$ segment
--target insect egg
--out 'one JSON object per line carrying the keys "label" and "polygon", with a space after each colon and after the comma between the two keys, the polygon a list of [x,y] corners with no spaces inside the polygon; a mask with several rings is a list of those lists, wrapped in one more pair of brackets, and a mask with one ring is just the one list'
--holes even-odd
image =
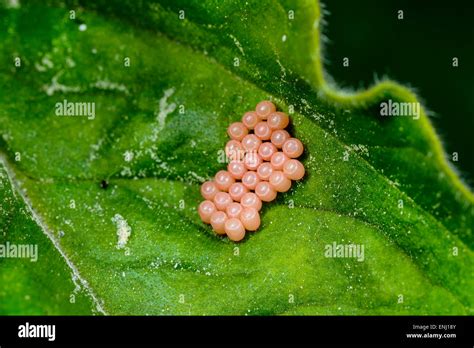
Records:
{"label": "insect egg", "polygon": [[228,135],[234,140],[241,141],[248,133],[248,128],[241,122],[235,122],[230,125],[228,129]]}
{"label": "insect egg", "polygon": [[261,101],[263,102],[259,102],[256,107],[256,112],[259,117],[264,120],[266,120],[270,113],[277,111],[275,106],[272,102],[268,101]]}
{"label": "insect egg", "polygon": [[286,192],[291,188],[292,180],[301,180],[305,174],[305,169],[302,163],[295,159],[303,154],[304,146],[300,140],[292,137],[285,128],[290,124],[290,118],[286,113],[276,110],[276,106],[272,102],[265,100],[258,103],[254,111],[244,112],[240,122],[232,122],[227,129],[230,139],[225,146],[227,169],[218,171],[212,180],[204,182],[201,186],[200,191],[204,201],[199,204],[198,211],[199,215],[203,222],[211,225],[217,235],[226,235],[231,240],[237,242],[244,239],[246,231],[255,231],[259,229],[261,224],[260,214],[263,202],[270,202],[276,199],[278,193]]}
{"label": "insect egg", "polygon": [[210,223],[210,219],[212,215],[216,210],[216,207],[213,202],[209,201],[210,200],[206,200],[200,203],[198,210],[199,214],[203,222],[208,223]]}

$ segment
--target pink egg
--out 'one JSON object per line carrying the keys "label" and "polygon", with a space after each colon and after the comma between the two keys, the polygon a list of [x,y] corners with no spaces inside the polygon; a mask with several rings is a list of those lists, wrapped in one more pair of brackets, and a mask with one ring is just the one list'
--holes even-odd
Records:
{"label": "pink egg", "polygon": [[226,209],[226,213],[229,218],[238,218],[243,209],[243,208],[240,203],[234,202],[230,204],[229,204]]}
{"label": "pink egg", "polygon": [[251,171],[255,171],[262,162],[262,158],[255,152],[246,153],[246,154],[244,158],[244,164],[247,169]]}
{"label": "pink egg", "polygon": [[225,211],[228,205],[230,205],[233,201],[230,195],[226,192],[218,192],[214,198],[214,200],[213,201],[216,208],[221,211]]}
{"label": "pink egg", "polygon": [[247,170],[243,162],[241,161],[231,161],[228,165],[227,169],[230,174],[235,178],[233,179],[240,180],[243,176],[244,174]]}
{"label": "pink egg", "polygon": [[240,202],[243,195],[247,193],[248,192],[248,188],[246,187],[241,183],[235,183],[231,185],[229,189],[229,194],[234,201],[239,202]]}
{"label": "pink egg", "polygon": [[265,162],[261,164],[260,165],[257,169],[257,173],[259,177],[262,181],[268,181],[273,171],[273,167],[270,162]]}
{"label": "pink egg", "polygon": [[216,194],[220,191],[214,181],[205,181],[201,186],[200,192],[204,199],[212,201]]}
{"label": "pink egg", "polygon": [[290,158],[295,158],[299,157],[303,153],[304,147],[300,140],[295,138],[291,138],[287,140],[286,140],[282,148],[284,153]]}
{"label": "pink egg", "polygon": [[302,163],[299,161],[295,159],[290,159],[284,164],[283,169],[284,174],[290,179],[293,180],[299,180],[303,177],[305,173],[305,169]]}
{"label": "pink egg", "polygon": [[228,128],[227,132],[231,139],[235,140],[240,141],[248,134],[248,128],[241,122],[236,122],[231,124]]}
{"label": "pink egg", "polygon": [[264,120],[268,119],[267,118],[270,114],[271,113],[276,111],[276,107],[275,106],[272,102],[268,101],[262,101],[258,103],[256,107],[256,112],[259,117]]}
{"label": "pink egg", "polygon": [[214,181],[218,189],[222,191],[228,191],[229,187],[235,182],[234,178],[228,171],[222,170],[218,172],[217,172],[215,176]]}
{"label": "pink egg", "polygon": [[245,149],[244,148],[240,142],[236,140],[231,140],[227,142],[225,149],[226,156],[231,160],[235,160],[238,161],[242,160],[245,153]]}
{"label": "pink egg", "polygon": [[276,130],[272,132],[271,139],[272,144],[273,144],[279,149],[281,149],[286,140],[290,138],[290,137],[289,133],[285,130]]}
{"label": "pink egg", "polygon": [[268,117],[267,122],[271,130],[281,130],[287,127],[289,123],[289,119],[288,115],[282,112],[272,112]]}
{"label": "pink egg", "polygon": [[274,189],[279,192],[286,192],[290,189],[291,185],[291,180],[287,178],[283,172],[281,171],[273,171],[273,172],[270,177],[269,182]]}
{"label": "pink egg", "polygon": [[247,152],[257,152],[258,149],[262,142],[255,134],[249,134],[244,137],[242,141],[242,145],[243,149]]}
{"label": "pink egg", "polygon": [[255,125],[260,121],[260,119],[256,112],[252,111],[244,114],[244,115],[242,118],[242,123],[250,130],[254,129]]}
{"label": "pink egg", "polygon": [[206,223],[210,223],[210,221],[212,214],[216,211],[216,207],[214,203],[208,200],[204,200],[206,201],[201,202],[198,208],[198,212],[202,221]]}
{"label": "pink egg", "polygon": [[228,237],[233,241],[238,241],[242,240],[245,236],[245,229],[240,219],[236,218],[229,218],[225,223],[225,231]]}
{"label": "pink egg", "polygon": [[210,222],[212,227],[215,232],[220,235],[224,235],[225,233],[225,223],[228,217],[227,216],[225,212],[221,211],[216,211],[211,215]]}
{"label": "pink egg", "polygon": [[255,190],[256,195],[263,201],[265,202],[269,202],[275,199],[277,195],[277,194],[276,190],[272,187],[270,183],[265,181],[261,181],[256,185]]}
{"label": "pink egg", "polygon": [[282,152],[277,152],[273,154],[271,159],[270,162],[272,165],[274,170],[282,170],[283,167],[286,161],[288,161],[289,158]]}
{"label": "pink egg", "polygon": [[240,216],[240,220],[242,223],[245,229],[249,231],[256,231],[259,227],[261,222],[259,213],[256,209],[252,208],[244,208],[241,213]]}
{"label": "pink egg", "polygon": [[256,172],[254,171],[247,171],[244,175],[242,179],[242,184],[250,190],[254,190],[256,186],[260,181],[260,180]]}
{"label": "pink egg", "polygon": [[254,128],[254,132],[257,137],[262,140],[269,140],[271,137],[272,131],[269,126],[267,122],[263,121],[261,121],[256,124]]}
{"label": "pink egg", "polygon": [[278,151],[275,145],[274,145],[270,142],[263,142],[260,146],[258,150],[258,154],[262,157],[262,159],[266,161],[270,161],[271,158],[274,153]]}
{"label": "pink egg", "polygon": [[258,212],[262,207],[262,202],[258,196],[253,192],[248,192],[243,195],[240,202],[243,207],[246,208],[253,208],[257,210]]}

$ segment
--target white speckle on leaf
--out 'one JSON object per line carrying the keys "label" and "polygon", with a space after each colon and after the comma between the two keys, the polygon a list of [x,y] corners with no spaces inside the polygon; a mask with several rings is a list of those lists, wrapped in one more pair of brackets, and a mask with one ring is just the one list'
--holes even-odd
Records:
{"label": "white speckle on leaf", "polygon": [[54,67],[54,65],[49,54],[46,54],[42,59],[41,63],[45,66],[50,69]]}
{"label": "white speckle on leaf", "polygon": [[54,65],[52,61],[51,60],[51,56],[48,54],[47,54],[42,58],[41,63],[35,62],[35,64],[34,65],[37,71],[43,72],[54,67]]}
{"label": "white speckle on leaf", "polygon": [[164,128],[167,116],[171,113],[176,109],[176,103],[168,103],[168,98],[175,92],[175,88],[170,88],[166,90],[165,89],[163,97],[159,101],[157,110],[155,112],[156,119],[158,123],[158,127],[154,128],[152,137],[152,141],[156,141],[158,133]]}
{"label": "white speckle on leaf", "polygon": [[195,179],[199,182],[203,182],[207,180],[204,177],[200,176],[196,173],[192,171],[189,171],[188,174],[190,177]]}
{"label": "white speckle on leaf", "polygon": [[118,249],[123,249],[126,245],[131,234],[131,228],[128,224],[126,220],[119,214],[115,214],[113,218],[111,219],[112,221],[116,226],[117,230],[116,232],[118,239],[116,247]]}
{"label": "white speckle on leaf", "polygon": [[37,62],[36,61],[34,65],[36,70],[40,72],[43,72],[47,70],[46,67],[43,66]]}
{"label": "white speckle on leaf", "polygon": [[229,37],[231,37],[233,39],[234,43],[239,50],[244,57],[245,55],[243,48],[241,44],[234,35],[230,34],[229,33]]}
{"label": "white speckle on leaf", "polygon": [[128,94],[129,93],[127,88],[125,85],[110,81],[106,79],[104,80],[99,80],[92,84],[91,83],[91,87],[94,87],[101,90],[109,90],[122,92],[126,94]]}
{"label": "white speckle on leaf", "polygon": [[285,42],[287,40],[287,36],[285,35],[283,35],[282,38],[282,42]]}
{"label": "white speckle on leaf", "polygon": [[87,25],[83,23],[79,25],[79,30],[83,32],[87,30]]}
{"label": "white speckle on leaf", "polygon": [[130,168],[131,167],[123,167],[120,173],[120,175],[126,177],[130,177],[132,176],[132,172]]}
{"label": "white speckle on leaf", "polygon": [[66,65],[71,68],[75,67],[76,65],[75,61],[70,57],[66,57]]}
{"label": "white speckle on leaf", "polygon": [[88,165],[90,165],[90,161],[91,162],[98,158],[98,153],[101,147],[105,140],[105,138],[100,138],[96,144],[94,144],[90,145],[91,151],[89,154]]}
{"label": "white speckle on leaf", "polygon": [[127,150],[123,155],[124,156],[124,160],[127,162],[131,162],[132,161],[134,157],[134,153],[131,151]]}
{"label": "white speckle on leaf", "polygon": [[369,151],[367,146],[366,145],[358,144],[351,144],[352,149],[361,155],[367,156],[368,158],[369,154]]}
{"label": "white speckle on leaf", "polygon": [[282,79],[284,79],[286,76],[286,70],[284,66],[282,64],[278,58],[276,61],[279,66],[281,70],[282,75],[281,78]]}
{"label": "white speckle on leaf", "polygon": [[77,86],[67,86],[62,84],[58,82],[59,77],[63,74],[63,71],[60,71],[52,78],[51,83],[48,87],[48,85],[44,85],[43,88],[48,96],[52,96],[54,93],[58,91],[64,93],[71,92],[76,93],[81,91],[81,88]]}

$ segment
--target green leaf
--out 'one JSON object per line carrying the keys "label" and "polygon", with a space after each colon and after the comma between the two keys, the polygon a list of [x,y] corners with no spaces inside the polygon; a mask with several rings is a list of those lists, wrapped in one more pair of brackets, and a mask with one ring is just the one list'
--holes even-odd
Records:
{"label": "green leaf", "polygon": [[2,234],[0,238],[1,245],[7,247],[3,252],[15,256],[19,254],[12,254],[18,250],[18,246],[25,247],[30,250],[26,261],[14,257],[0,258],[0,282],[2,286],[0,290],[0,315],[20,315],[91,314],[92,303],[82,290],[88,287],[76,269],[72,270],[68,266],[65,259],[58,253],[51,241],[43,232],[39,226],[40,222],[37,216],[33,217],[30,210],[15,192],[7,176],[13,173],[7,173],[4,167],[0,163],[0,230]]}
{"label": "green leaf", "polygon": [[[87,310],[111,314],[224,314],[251,315],[296,314],[474,314],[473,194],[464,186],[446,160],[439,141],[423,109],[419,119],[403,117],[381,118],[378,114],[381,101],[417,102],[415,94],[392,81],[383,81],[367,91],[347,95],[326,82],[321,64],[319,29],[322,21],[320,7],[315,1],[207,1],[125,1],[67,2],[51,1],[50,6],[23,1],[21,8],[0,10],[1,69],[0,74],[0,147],[5,165],[19,193],[14,206],[21,207],[27,202],[43,223],[35,227],[28,215],[14,213],[16,224],[12,232],[2,222],[3,240],[23,235],[31,244],[40,239],[40,260],[61,259],[55,267],[62,270],[60,289],[67,293],[71,278],[64,269],[64,261],[80,273],[84,301],[75,305],[75,313],[83,313],[85,301],[91,301]],[[262,227],[238,245],[216,235],[200,221],[195,209],[201,200],[198,186],[225,165],[217,161],[226,141],[226,127],[261,100],[269,97],[284,111],[292,113],[292,133],[304,142],[306,149],[303,161],[308,171],[305,179],[262,210]],[[95,118],[55,116],[55,104],[64,102],[95,102]],[[335,243],[364,245],[364,259],[325,257],[326,246]],[[33,276],[45,282],[48,276],[43,265],[15,277],[16,287],[7,290],[20,297]],[[70,313],[73,309],[63,299],[35,303],[44,312]],[[7,277],[15,267],[26,267],[24,259],[2,261],[2,277]],[[0,301],[1,313],[17,313],[27,310],[7,299]],[[117,229],[132,230],[124,248],[117,248]],[[0,217],[4,221],[13,214],[2,209]],[[47,288],[37,288],[38,297],[46,297]],[[20,67],[14,66],[16,56],[22,58]]]}

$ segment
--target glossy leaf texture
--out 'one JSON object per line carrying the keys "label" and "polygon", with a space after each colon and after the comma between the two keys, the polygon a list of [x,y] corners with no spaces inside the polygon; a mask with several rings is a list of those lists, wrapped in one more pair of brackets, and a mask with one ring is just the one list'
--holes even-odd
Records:
{"label": "glossy leaf texture", "polygon": [[[349,315],[402,314],[474,314],[473,194],[461,182],[445,158],[442,147],[423,109],[420,118],[379,116],[381,101],[418,102],[417,97],[408,89],[388,80],[360,93],[344,93],[325,81],[321,55],[321,10],[317,1],[104,1],[52,2],[45,4],[22,0],[20,7],[0,9],[0,149],[5,167],[16,191],[16,214],[5,210],[15,191],[4,191],[1,212],[3,240],[22,238],[39,244],[39,268],[28,268],[22,259],[0,261],[2,279],[25,267],[0,303],[1,313],[12,314],[27,311],[9,301],[10,293],[20,299],[30,282],[48,282],[47,265],[58,274],[58,286],[66,295],[71,291],[71,264],[80,276],[79,303],[71,304],[65,296],[50,296],[52,288],[36,286],[37,297],[50,298],[37,303],[33,312],[62,314],[77,313],[127,314],[262,315],[297,314]],[[200,201],[199,186],[226,165],[218,160],[227,140],[226,127],[264,99],[271,99],[292,118],[291,132],[305,143],[306,178],[262,210],[262,227],[237,244],[216,235],[200,221],[196,208]],[[94,118],[56,116],[56,104],[65,102],[95,103]],[[364,259],[326,257],[325,249],[334,243],[364,245]],[[116,248],[119,229],[132,230],[124,248]],[[35,225],[30,214],[19,213],[28,203],[41,222]],[[5,220],[15,218],[14,230]]]}

